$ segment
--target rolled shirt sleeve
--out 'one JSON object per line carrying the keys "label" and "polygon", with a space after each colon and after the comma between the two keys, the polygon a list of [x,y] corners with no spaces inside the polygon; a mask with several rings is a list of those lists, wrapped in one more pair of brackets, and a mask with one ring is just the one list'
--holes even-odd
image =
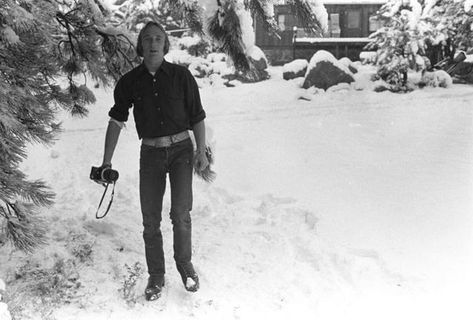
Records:
{"label": "rolled shirt sleeve", "polygon": [[202,106],[198,86],[194,78],[190,72],[186,69],[185,75],[186,101],[186,106],[189,117],[191,127],[198,123],[206,118],[206,114]]}
{"label": "rolled shirt sleeve", "polygon": [[118,82],[114,90],[114,106],[110,110],[108,114],[111,118],[116,120],[120,122],[127,122],[129,114],[129,110],[132,105],[132,98],[131,89],[129,84],[127,84],[127,77],[122,77]]}

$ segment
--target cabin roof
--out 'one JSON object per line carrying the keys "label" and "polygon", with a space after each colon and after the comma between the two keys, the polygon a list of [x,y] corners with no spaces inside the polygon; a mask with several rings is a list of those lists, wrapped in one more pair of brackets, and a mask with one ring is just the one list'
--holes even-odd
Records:
{"label": "cabin roof", "polygon": [[333,5],[338,4],[351,5],[349,4],[359,5],[382,4],[384,4],[388,2],[388,0],[322,0],[322,2],[326,5]]}
{"label": "cabin roof", "polygon": [[295,39],[295,42],[302,43],[333,43],[354,42],[364,42],[368,43],[372,40],[367,37],[346,37],[342,38],[338,37],[325,37],[327,38],[315,37],[312,38],[308,37],[301,37]]}

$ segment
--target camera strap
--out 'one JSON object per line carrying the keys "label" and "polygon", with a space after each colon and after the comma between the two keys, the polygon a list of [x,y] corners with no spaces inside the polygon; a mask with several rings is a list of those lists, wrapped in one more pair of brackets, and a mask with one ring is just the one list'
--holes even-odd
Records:
{"label": "camera strap", "polygon": [[115,182],[113,182],[113,187],[110,200],[105,212],[105,213],[99,216],[99,211],[104,199],[108,189],[110,183],[103,184],[103,185],[105,188],[104,192],[101,199],[96,212],[96,219],[101,219],[105,217],[109,211],[112,203],[113,202],[115,186]]}

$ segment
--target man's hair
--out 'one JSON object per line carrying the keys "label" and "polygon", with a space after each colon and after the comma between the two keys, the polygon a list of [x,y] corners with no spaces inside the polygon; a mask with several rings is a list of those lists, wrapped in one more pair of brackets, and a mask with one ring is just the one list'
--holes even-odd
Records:
{"label": "man's hair", "polygon": [[164,49],[163,51],[164,55],[168,53],[169,51],[170,44],[168,36],[164,28],[158,23],[154,21],[149,21],[140,31],[138,37],[136,49],[138,56],[143,57],[142,37],[146,29],[151,26],[155,26],[159,28],[164,33],[165,37]]}

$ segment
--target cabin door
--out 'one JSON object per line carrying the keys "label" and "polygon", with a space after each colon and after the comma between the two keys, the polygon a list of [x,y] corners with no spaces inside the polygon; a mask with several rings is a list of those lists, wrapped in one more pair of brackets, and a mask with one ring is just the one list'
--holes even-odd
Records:
{"label": "cabin door", "polygon": [[351,8],[343,11],[343,15],[341,17],[341,37],[362,37],[362,9],[357,9]]}

